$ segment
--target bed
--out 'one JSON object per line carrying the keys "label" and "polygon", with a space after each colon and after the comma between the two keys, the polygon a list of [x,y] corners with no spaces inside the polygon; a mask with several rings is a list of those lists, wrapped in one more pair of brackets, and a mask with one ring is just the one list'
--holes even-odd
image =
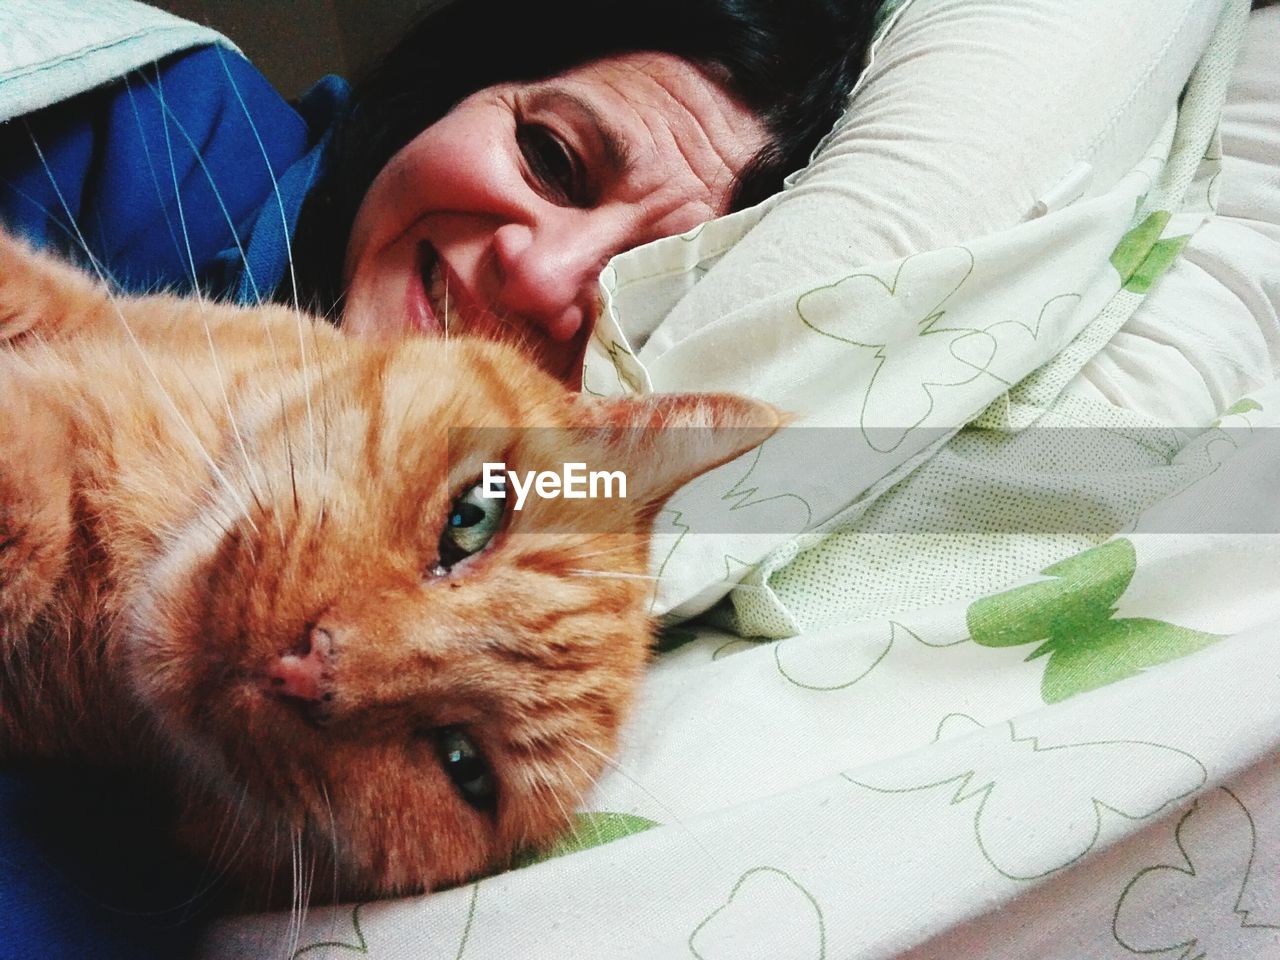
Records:
{"label": "bed", "polygon": [[[733,251],[768,242],[755,228],[774,214],[771,203],[616,259],[601,281],[607,312],[587,364],[586,389],[604,393],[685,387],[696,364],[699,382],[734,387],[743,338],[768,337],[782,363],[750,369],[753,384],[804,418],[802,435],[709,476],[668,511],[654,551],[663,586],[655,610],[674,613],[619,753],[578,814],[575,833],[537,863],[425,898],[337,907],[224,921],[209,934],[203,956],[221,959],[267,956],[839,958],[1260,958],[1280,956],[1280,682],[1273,655],[1280,596],[1280,387],[1276,385],[1280,275],[1280,87],[1266,51],[1280,42],[1280,10],[1215,9],[1212,37],[1174,115],[1133,170],[1093,194],[1073,168],[1024,220],[1003,232],[753,295],[757,307],[721,303],[716,323],[693,330],[688,315],[706,276],[749,287]],[[812,383],[853,371],[864,390],[816,396]],[[790,336],[826,339],[788,367]],[[776,204],[803,204],[805,175]]]}
{"label": "bed", "polygon": [[[220,919],[207,932],[199,955],[208,960],[287,958],[693,957],[702,960],[865,958],[1280,958],[1280,675],[1274,653],[1280,595],[1280,82],[1270,54],[1280,43],[1280,9],[1186,0],[1175,13],[1205,33],[1175,110],[1158,115],[1137,161],[1109,173],[1102,161],[1066,163],[1016,222],[936,243],[909,236],[879,257],[851,257],[825,210],[854,119],[842,124],[779,198],[614,259],[600,280],[604,314],[588,354],[584,388],[603,395],[663,389],[748,389],[799,415],[797,428],[693,484],[661,517],[654,549],[660,648],[616,756],[577,814],[574,833],[519,868],[423,897]],[[866,78],[888,70],[881,45],[939,2],[888,3]],[[849,118],[875,113],[860,86]]]}

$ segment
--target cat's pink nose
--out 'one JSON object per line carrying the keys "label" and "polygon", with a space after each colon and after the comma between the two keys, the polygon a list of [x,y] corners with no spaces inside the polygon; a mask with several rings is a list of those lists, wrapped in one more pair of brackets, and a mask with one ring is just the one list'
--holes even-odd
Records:
{"label": "cat's pink nose", "polygon": [[333,639],[329,631],[316,626],[310,630],[300,645],[281,654],[265,668],[262,675],[265,691],[273,694],[310,703],[320,703],[331,699]]}

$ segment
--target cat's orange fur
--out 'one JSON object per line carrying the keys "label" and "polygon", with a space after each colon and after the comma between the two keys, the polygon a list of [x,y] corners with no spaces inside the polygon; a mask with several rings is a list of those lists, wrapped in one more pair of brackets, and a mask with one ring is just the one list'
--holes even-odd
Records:
{"label": "cat's orange fur", "polygon": [[[276,305],[244,309],[161,296],[118,300],[82,273],[0,235],[0,453],[0,758],[67,758],[132,767],[175,790],[185,844],[229,868],[250,889],[287,888],[292,844],[299,835],[320,876],[337,874],[342,897],[437,888],[505,864],[516,850],[552,839],[610,754],[650,646],[647,527],[660,504],[678,484],[765,438],[778,424],[774,410],[738,397],[679,397],[594,402],[571,393],[508,347],[462,340],[359,343]],[[454,497],[478,476],[484,459],[532,470],[575,460],[628,472],[632,489],[626,501],[543,500],[530,503],[486,549],[443,575],[434,570],[442,525]],[[441,727],[465,728],[488,757],[498,788],[493,812],[469,807],[444,773],[430,738]],[[322,704],[273,696],[272,669],[308,646],[317,627],[333,640]],[[450,427],[494,427],[460,442],[478,447],[447,453]],[[670,424],[751,428],[696,432],[615,429]],[[584,521],[582,511],[608,509],[608,523]]]}

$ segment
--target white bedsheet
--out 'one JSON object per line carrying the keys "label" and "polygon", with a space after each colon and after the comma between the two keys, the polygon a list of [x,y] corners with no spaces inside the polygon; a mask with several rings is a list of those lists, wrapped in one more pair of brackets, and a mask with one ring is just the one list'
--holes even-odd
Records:
{"label": "white bedsheet", "polygon": [[1280,377],[1280,8],[1274,6],[1252,14],[1246,44],[1222,114],[1223,168],[1218,189],[1217,213],[1193,236],[1158,286],[1115,338],[1086,366],[1069,390],[1077,396],[1096,398],[1172,426],[1191,427],[1208,423],[1238,398]]}
{"label": "white bedsheet", "polygon": [[283,915],[228,920],[211,934],[203,956],[209,960],[294,956],[335,960],[359,952],[374,958],[701,958],[707,960],[1014,958],[1021,960],[1130,960],[1139,954],[1219,960],[1273,960],[1280,948],[1280,677],[1274,654],[1280,634],[1280,536],[1176,537],[1136,534],[1087,551],[1032,580],[984,598],[757,643],[701,628],[654,666],[615,768],[585,802],[584,845],[598,828],[625,838],[425,898],[312,910],[295,945]]}
{"label": "white bedsheet", "polygon": [[339,958],[698,958],[702,960],[1131,960],[1136,957],[1274,960],[1280,956],[1280,474],[1276,251],[1280,242],[1280,88],[1269,52],[1280,47],[1280,8],[1255,14],[1253,41],[1233,89],[1219,210],[1117,336],[1068,389],[1083,403],[1109,403],[1161,424],[1223,419],[1179,454],[1214,460],[1196,483],[1146,512],[1134,529],[1095,546],[1067,548],[1031,577],[993,581],[945,603],[920,603],[889,616],[851,617],[777,642],[755,642],[705,627],[671,629],[624,737],[617,763],[584,804],[579,852],[423,898],[312,910],[296,943],[284,915],[231,918],[209,932],[204,960],[274,957]]}

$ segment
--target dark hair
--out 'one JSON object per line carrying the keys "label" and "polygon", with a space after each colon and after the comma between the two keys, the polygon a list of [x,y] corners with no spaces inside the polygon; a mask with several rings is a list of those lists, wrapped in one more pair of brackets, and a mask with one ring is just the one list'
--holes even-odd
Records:
{"label": "dark hair", "polygon": [[539,80],[595,59],[628,52],[653,51],[677,55],[706,70],[761,119],[770,140],[746,166],[733,193],[734,209],[751,205],[779,189],[785,175],[801,167],[843,110],[845,98],[860,72],[877,0],[544,0],[455,0],[421,19],[355,87],[351,112],[337,131],[325,180],[304,204],[295,245],[302,299],[327,311],[338,305],[343,254],[356,209],[376,174],[396,152],[470,93],[498,83]]}

